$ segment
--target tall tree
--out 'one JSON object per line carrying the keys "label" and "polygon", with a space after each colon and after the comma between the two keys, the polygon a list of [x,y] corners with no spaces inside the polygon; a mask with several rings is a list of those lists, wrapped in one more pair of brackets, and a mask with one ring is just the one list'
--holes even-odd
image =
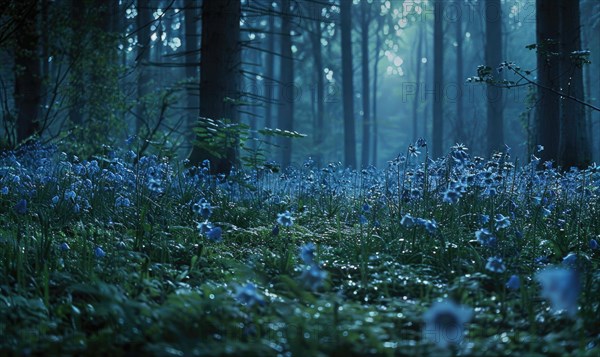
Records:
{"label": "tall tree", "polygon": [[455,132],[456,142],[460,143],[464,143],[464,100],[463,102],[464,84],[465,78],[464,78],[463,55],[463,39],[464,35],[463,31],[462,16],[458,16],[456,22],[456,35],[455,33],[456,41],[456,84],[457,88],[456,107],[456,111]]}
{"label": "tall tree", "polygon": [[138,39],[137,54],[136,59],[138,71],[137,90],[137,107],[135,129],[136,133],[140,131],[145,120],[147,108],[146,101],[148,100],[147,96],[150,91],[150,86],[151,76],[149,67],[151,46],[151,33],[150,29],[152,22],[152,11],[149,0],[137,0],[137,6],[138,14],[136,18],[138,33],[137,35]]}
{"label": "tall tree", "polygon": [[[560,79],[562,90],[567,94],[577,99],[584,100],[582,64],[577,62],[572,54],[581,49],[580,9],[579,0],[575,1],[560,0],[560,7],[561,18],[560,25],[560,32],[561,36],[560,45],[561,52],[560,63],[562,75]],[[561,118],[560,122],[561,134],[559,153],[561,166],[566,169],[573,166],[584,168],[591,162],[591,151],[586,122],[585,108],[582,104],[565,97],[562,102]]]}
{"label": "tall tree", "polygon": [[443,26],[443,2],[440,0],[435,0],[434,5],[434,94],[433,117],[432,140],[432,155],[436,158],[441,156],[443,152],[443,97],[442,93],[444,86],[443,76],[444,70],[443,37],[444,39]]}
{"label": "tall tree", "polygon": [[[275,33],[276,28],[275,17],[275,12],[274,14],[272,3],[268,2],[268,22],[269,32],[267,35],[267,51],[265,52],[266,60],[265,96],[265,126],[268,128],[273,128],[273,90],[275,86],[274,75],[275,77],[275,42],[276,38]],[[267,139],[268,143],[272,143],[270,135]]]}
{"label": "tall tree", "polygon": [[372,162],[375,166],[377,164],[378,156],[378,122],[377,113],[378,105],[377,107],[378,85],[378,71],[380,59],[382,58],[381,53],[380,55],[382,44],[382,38],[380,34],[382,30],[384,23],[384,16],[377,16],[377,21],[378,27],[376,33],[375,52],[375,59],[373,65],[373,86],[372,107],[373,137]]}
{"label": "tall tree", "polygon": [[[227,1],[204,1],[202,7],[201,63],[200,80],[200,117],[204,117],[219,121],[226,119],[234,123],[239,121],[239,114],[235,104],[239,96],[240,74],[240,27],[241,5],[240,0],[231,0]],[[195,144],[189,158],[191,164],[198,164],[208,158],[211,162],[211,168],[213,172],[228,173],[233,165],[237,164],[237,146],[233,145],[225,148],[223,157],[217,157]]]}
{"label": "tall tree", "polygon": [[372,17],[371,6],[366,0],[361,0],[361,56],[362,78],[362,107],[363,111],[362,126],[363,131],[362,136],[362,167],[364,168],[369,165],[369,154],[371,134],[370,98],[369,77],[369,28]]}
{"label": "tall tree", "polygon": [[23,15],[20,27],[16,32],[15,64],[14,68],[15,80],[15,85],[14,96],[17,113],[16,126],[17,124],[17,142],[22,142],[33,135],[39,133],[40,128],[40,124],[38,120],[41,101],[41,70],[39,56],[37,52],[38,48],[39,35],[36,27],[38,15],[37,8],[37,1],[27,1],[18,4],[19,9],[19,13]]}
{"label": "tall tree", "polygon": [[412,140],[416,140],[418,137],[418,122],[420,118],[418,111],[420,98],[418,93],[422,85],[421,80],[421,68],[423,65],[422,61],[423,55],[423,49],[422,51],[424,36],[424,30],[423,26],[420,26],[418,32],[419,34],[417,40],[418,41],[415,60],[416,66],[416,93],[413,100],[412,112],[413,126],[413,131]]}
{"label": "tall tree", "polygon": [[187,79],[193,79],[191,83],[196,83],[187,90],[187,108],[188,116],[187,127],[191,128],[195,124],[199,107],[199,97],[198,64],[198,56],[199,48],[198,44],[197,17],[196,5],[194,0],[184,0],[184,7],[185,35],[185,71]]}
{"label": "tall tree", "polygon": [[313,62],[315,79],[316,92],[315,105],[316,103],[315,120],[314,147],[317,152],[315,155],[316,161],[320,164],[322,155],[322,147],[325,129],[324,127],[325,103],[323,63],[322,46],[322,26],[321,13],[322,5],[318,4],[313,5],[317,6],[316,11],[312,11],[311,14],[314,15],[314,21],[311,21],[312,25],[310,32],[310,36],[312,47]]}
{"label": "tall tree", "polygon": [[349,167],[356,167],[356,147],[355,134],[354,111],[353,65],[352,62],[352,43],[351,39],[352,27],[352,0],[341,0],[340,8],[341,24],[342,69],[343,102],[344,124],[344,149],[345,165]]}
{"label": "tall tree", "polygon": [[[486,35],[485,56],[486,64],[492,68],[498,80],[502,78],[501,73],[495,71],[502,61],[502,21],[501,0],[487,0],[485,4]],[[504,142],[503,115],[503,97],[501,87],[490,85],[486,87],[487,111],[487,132],[488,154],[501,149]]]}
{"label": "tall tree", "polygon": [[537,87],[536,128],[537,143],[545,148],[539,154],[544,161],[552,160],[558,163],[558,144],[560,140],[560,96],[556,93],[560,88],[559,79],[560,75],[559,60],[556,54],[559,53],[560,27],[559,29],[560,17],[559,9],[560,0],[536,0],[536,41],[538,46],[537,55],[538,82],[541,86]]}
{"label": "tall tree", "polygon": [[81,63],[81,60],[84,54],[82,43],[87,41],[83,27],[86,7],[83,1],[72,0],[70,9],[71,31],[71,37],[69,54],[70,68],[70,85],[71,89],[69,93],[70,100],[69,113],[69,118],[73,124],[81,124],[83,120],[83,105],[87,87],[84,78],[84,69]]}
{"label": "tall tree", "polygon": [[[292,12],[290,0],[282,0],[281,5],[282,16],[281,21],[281,33],[280,52],[281,56],[280,71],[280,83],[282,87],[278,114],[278,128],[286,130],[293,131],[295,93],[294,76],[294,68],[291,33],[292,29]],[[281,163],[284,167],[291,165],[292,147],[292,142],[290,137],[279,137],[278,143],[281,151]]]}

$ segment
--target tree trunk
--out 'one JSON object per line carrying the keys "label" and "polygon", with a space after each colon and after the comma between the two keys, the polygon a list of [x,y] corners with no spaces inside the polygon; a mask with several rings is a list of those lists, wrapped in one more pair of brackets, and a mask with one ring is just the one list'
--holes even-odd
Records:
{"label": "tree trunk", "polygon": [[150,90],[150,83],[151,77],[149,65],[150,59],[151,45],[150,30],[152,18],[152,13],[149,0],[137,0],[138,8],[138,14],[136,18],[136,23],[138,30],[138,44],[136,60],[139,74],[137,85],[137,108],[136,113],[137,117],[135,125],[135,132],[140,133],[143,126],[147,119],[147,111],[145,102],[149,99],[146,98]]}
{"label": "tree trunk", "polygon": [[[204,1],[202,9],[201,61],[200,82],[200,116],[212,119],[218,122],[226,119],[236,124],[239,120],[239,115],[235,103],[228,99],[239,100],[240,70],[240,25],[241,7],[240,0],[230,0],[228,1]],[[191,164],[197,165],[206,159],[211,160],[211,172],[216,173],[229,173],[232,166],[237,164],[237,145],[224,148],[224,157],[216,157],[195,145],[189,158]]]}
{"label": "tree trunk", "polygon": [[442,157],[443,149],[443,92],[444,86],[443,75],[444,71],[443,40],[443,2],[440,0],[436,0],[434,4],[434,98],[433,117],[432,140],[432,154],[434,158]]}
{"label": "tree trunk", "polygon": [[[502,30],[501,0],[487,0],[485,4],[486,35],[485,56],[486,65],[491,67],[494,77],[498,80],[502,80],[502,74],[496,71],[502,60]],[[488,155],[503,148],[504,141],[503,118],[503,101],[502,88],[491,85],[486,86],[487,112],[487,131]]]}
{"label": "tree trunk", "polygon": [[87,86],[84,77],[84,70],[80,61],[81,57],[83,56],[81,42],[85,40],[85,34],[83,26],[85,15],[85,6],[83,1],[72,0],[70,16],[71,18],[71,39],[69,55],[70,66],[71,66],[69,79],[70,83],[69,99],[70,103],[69,110],[69,118],[72,123],[76,125],[82,124],[83,120],[83,110]]}
{"label": "tree trunk", "polygon": [[[280,47],[281,54],[280,77],[280,99],[278,115],[278,128],[289,131],[293,131],[293,124],[294,104],[296,92],[294,81],[294,66],[292,50],[291,27],[292,16],[290,0],[282,0],[281,37]],[[285,137],[279,137],[278,144],[281,151],[281,163],[284,168],[291,164],[292,148],[292,142],[291,138]]]}
{"label": "tree trunk", "polygon": [[195,125],[199,109],[199,91],[198,68],[199,62],[198,60],[199,46],[197,26],[197,12],[194,0],[184,0],[184,7],[185,35],[185,74],[187,79],[191,81],[187,90],[187,121],[186,126],[191,129]]}
{"label": "tree trunk", "polygon": [[463,143],[465,139],[464,130],[464,103],[463,98],[465,77],[464,79],[463,54],[463,40],[462,17],[458,17],[456,24],[456,44],[457,42],[456,51],[456,84],[457,88],[456,107],[455,135],[457,143]]}
{"label": "tree trunk", "polygon": [[371,132],[370,102],[369,77],[369,25],[371,20],[370,7],[366,0],[361,0],[361,53],[362,75],[362,101],[363,115],[362,126],[363,130],[362,143],[362,167],[365,168],[369,166],[369,155]]}
{"label": "tree trunk", "polygon": [[[579,1],[573,1],[561,0],[560,12],[561,16],[560,26],[561,70],[562,75],[560,78],[562,90],[571,96],[582,100],[584,99],[582,66],[576,64],[570,56],[572,52],[581,50],[580,22],[580,12]],[[584,168],[591,162],[591,152],[589,139],[585,124],[585,109],[583,105],[565,97],[562,101],[561,120],[561,136],[559,153],[560,157],[559,162],[564,169],[568,169],[573,166]]]}
{"label": "tree trunk", "polygon": [[17,117],[16,121],[17,129],[17,143],[23,142],[34,134],[39,134],[40,126],[38,119],[41,100],[41,71],[39,57],[37,52],[39,36],[36,27],[37,15],[36,3],[32,1],[28,4],[21,4],[25,10],[23,11],[24,17],[20,26],[16,34],[15,65],[14,69],[15,75],[15,85],[14,98],[17,111]]}
{"label": "tree trunk", "polygon": [[421,72],[423,53],[422,46],[423,48],[424,30],[422,26],[417,30],[419,31],[417,48],[416,55],[416,91],[413,103],[412,113],[413,121],[413,131],[412,140],[418,139],[418,120],[419,122],[418,110],[420,97],[419,94],[422,87],[421,78]]}
{"label": "tree trunk", "polygon": [[[265,127],[269,128],[273,128],[273,91],[276,86],[274,81],[275,69],[274,70],[275,62],[275,38],[276,40],[275,32],[276,28],[275,21],[275,15],[271,4],[269,2],[269,10],[268,14],[269,18],[268,22],[269,24],[269,29],[267,49],[266,56],[266,67],[265,90],[265,98],[266,102],[265,109]],[[270,145],[272,141],[270,136],[267,136],[266,140]]]}
{"label": "tree trunk", "polygon": [[341,0],[340,12],[341,20],[341,36],[342,58],[342,74],[343,96],[344,130],[344,149],[345,165],[352,168],[356,168],[356,145],[355,134],[354,111],[353,65],[352,64],[352,45],[351,38],[352,26],[351,22],[352,0]]}
{"label": "tree trunk", "polygon": [[[558,25],[560,21],[560,15],[558,11],[560,0],[536,0],[536,40],[538,47],[537,55],[538,83],[542,86],[558,91],[560,87],[559,79],[560,73],[558,56],[552,54],[560,52],[558,46],[560,30]],[[538,99],[536,109],[536,125],[537,141],[534,145],[542,145],[545,149],[538,154],[543,161],[553,160],[556,164],[559,158],[560,126],[560,97],[550,90],[538,87],[537,92]]]}
{"label": "tree trunk", "polygon": [[373,165],[377,165],[378,159],[378,131],[377,108],[378,78],[378,66],[380,61],[381,55],[380,57],[381,46],[382,38],[381,40],[380,32],[383,26],[383,22],[381,16],[378,19],[378,29],[376,35],[375,54],[375,58],[373,66],[373,90],[372,103],[373,111],[372,109],[373,133],[372,160]]}
{"label": "tree trunk", "polygon": [[315,159],[317,163],[321,163],[322,159],[324,128],[324,83],[322,49],[321,41],[322,37],[320,22],[317,18],[314,33],[311,34],[313,51],[314,71],[316,79],[316,117],[314,141],[314,149],[316,150]]}

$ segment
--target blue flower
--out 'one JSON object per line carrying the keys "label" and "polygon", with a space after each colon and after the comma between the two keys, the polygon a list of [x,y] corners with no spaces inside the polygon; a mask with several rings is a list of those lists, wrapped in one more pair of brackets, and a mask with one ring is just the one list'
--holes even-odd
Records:
{"label": "blue flower", "polygon": [[212,223],[208,222],[209,221],[205,221],[197,224],[197,229],[198,229],[200,234],[202,235],[205,234],[210,231],[213,227]]}
{"label": "blue flower", "polygon": [[576,268],[578,260],[577,254],[576,254],[572,252],[563,258],[562,263],[564,265],[570,268]]}
{"label": "blue flower", "polygon": [[7,195],[9,192],[9,188],[6,186],[5,186],[0,190],[0,194],[5,195]]}
{"label": "blue flower", "polygon": [[76,193],[74,191],[70,190],[64,193],[64,196],[65,200],[74,200],[76,197]]}
{"label": "blue flower", "polygon": [[496,226],[496,230],[504,229],[509,227],[511,223],[508,217],[504,216],[501,214],[497,214],[495,217]]}
{"label": "blue flower", "polygon": [[541,296],[549,300],[554,311],[566,311],[572,318],[576,314],[578,307],[577,301],[579,296],[580,284],[578,275],[575,270],[563,268],[555,268],[551,267],[540,271],[536,274],[535,278],[540,284],[542,288]]}
{"label": "blue flower", "polygon": [[458,202],[462,195],[457,191],[452,188],[449,188],[444,192],[443,197],[443,201],[447,203],[454,204]]}
{"label": "blue flower", "polygon": [[500,273],[505,272],[506,268],[501,258],[495,257],[490,257],[485,267],[488,270],[493,272]]}
{"label": "blue flower", "polygon": [[98,258],[104,258],[106,255],[105,251],[100,247],[99,246],[94,249],[94,255]]}
{"label": "blue flower", "polygon": [[483,225],[487,224],[488,222],[489,224],[490,219],[489,215],[481,214],[479,218],[480,218],[480,223]]}
{"label": "blue flower", "polygon": [[477,240],[482,246],[489,247],[494,247],[498,244],[496,239],[488,229],[482,228],[475,232],[475,235]]}
{"label": "blue flower", "polygon": [[595,239],[591,239],[589,242],[589,245],[590,249],[595,250],[599,249],[600,247],[600,246],[596,240]]}
{"label": "blue flower", "polygon": [[359,217],[359,223],[360,225],[364,225],[368,223],[368,219],[363,215],[361,214]]}
{"label": "blue flower", "polygon": [[307,243],[300,248],[300,257],[305,264],[309,265],[314,263],[314,256],[316,248],[316,246],[312,243]]}
{"label": "blue flower", "polygon": [[119,196],[116,199],[115,203],[115,207],[130,207],[131,203],[129,199],[125,197]]}
{"label": "blue flower", "polygon": [[289,211],[285,211],[284,213],[280,213],[278,214],[277,223],[285,227],[289,227],[293,225],[293,221],[294,219]]}
{"label": "blue flower", "polygon": [[149,190],[157,193],[161,193],[163,192],[163,188],[161,186],[161,181],[157,179],[153,178],[150,178],[148,182],[148,186]]}
{"label": "blue flower", "polygon": [[313,291],[319,288],[327,277],[327,273],[319,268],[316,264],[313,264],[308,267],[304,269],[300,277],[300,278],[305,286],[306,287]]}
{"label": "blue flower", "polygon": [[209,219],[212,214],[212,207],[208,201],[203,198],[194,204],[192,208],[195,213],[201,216],[206,220]]}
{"label": "blue flower", "polygon": [[16,213],[21,215],[26,214],[28,210],[27,205],[27,200],[23,199],[20,199],[17,204],[15,204],[13,208]]}
{"label": "blue flower", "polygon": [[511,290],[518,290],[520,287],[520,278],[516,275],[512,275],[509,279],[506,284],[506,287]]}
{"label": "blue flower", "polygon": [[214,242],[218,242],[222,241],[222,229],[219,227],[213,227],[215,228],[211,228],[207,233],[206,231],[206,236],[210,241]]}
{"label": "blue flower", "polygon": [[252,306],[256,304],[260,305],[264,305],[265,303],[263,296],[258,292],[255,285],[251,283],[247,283],[244,287],[239,286],[235,289],[237,290],[236,294],[236,298],[239,302],[248,306]]}
{"label": "blue flower", "polygon": [[470,308],[458,305],[450,301],[444,301],[433,304],[427,312],[423,316],[425,327],[423,332],[426,339],[436,343],[440,347],[445,348],[451,345],[459,344],[463,339],[465,324],[471,320],[472,314],[472,309]]}
{"label": "blue flower", "polygon": [[366,203],[365,202],[362,206],[362,212],[366,213],[366,214],[371,212],[371,206]]}
{"label": "blue flower", "polygon": [[53,197],[51,201],[52,203],[52,205],[54,205],[58,204],[59,200],[59,195],[58,197],[57,195]]}
{"label": "blue flower", "polygon": [[65,242],[64,242],[59,245],[59,250],[62,251],[66,251],[70,250],[70,246]]}
{"label": "blue flower", "polygon": [[423,219],[419,219],[418,218],[417,223],[423,226],[428,233],[433,234],[437,231],[438,227],[436,222],[434,219],[428,220]]}
{"label": "blue flower", "polygon": [[410,228],[414,226],[415,224],[415,219],[411,215],[407,213],[402,218],[400,224],[408,228]]}

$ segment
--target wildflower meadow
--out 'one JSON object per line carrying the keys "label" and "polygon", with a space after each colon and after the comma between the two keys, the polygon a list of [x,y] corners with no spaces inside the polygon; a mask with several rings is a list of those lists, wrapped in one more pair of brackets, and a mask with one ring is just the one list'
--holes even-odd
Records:
{"label": "wildflower meadow", "polygon": [[208,161],[195,168],[154,156],[137,157],[133,151],[107,149],[103,155],[84,160],[52,147],[31,146],[2,154],[0,166],[0,350],[3,355],[269,355],[512,355],[598,355],[600,327],[597,323],[600,291],[598,223],[600,175],[596,167],[560,172],[533,156],[528,163],[515,162],[508,149],[489,158],[471,157],[464,146],[454,146],[447,155],[434,161],[428,156],[426,143],[420,142],[422,154],[397,156],[386,167],[352,171],[334,163],[319,168],[311,159],[300,166],[277,170],[271,164],[231,171],[229,175],[213,175]]}

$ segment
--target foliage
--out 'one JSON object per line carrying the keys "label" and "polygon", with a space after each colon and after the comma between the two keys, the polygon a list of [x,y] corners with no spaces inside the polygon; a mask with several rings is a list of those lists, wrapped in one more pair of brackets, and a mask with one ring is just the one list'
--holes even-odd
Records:
{"label": "foliage", "polygon": [[137,157],[132,148],[104,151],[88,161],[42,146],[30,146],[0,156],[0,326],[2,354],[104,354],[200,355],[353,354],[418,355],[448,352],[464,354],[597,354],[600,281],[597,237],[600,233],[598,221],[600,173],[596,167],[562,173],[533,156],[528,164],[518,168],[506,151],[486,159],[470,156],[466,147],[456,144],[447,155],[434,161],[419,152],[427,144],[421,141],[384,168],[350,171],[334,163],[320,169],[312,162],[277,173],[272,170],[237,171],[226,177],[210,175],[209,164],[188,170],[157,156]]}
{"label": "foliage", "polygon": [[268,138],[273,137],[298,138],[306,137],[306,135],[294,131],[266,128],[255,131],[250,128],[247,124],[236,122],[232,122],[226,119],[217,120],[200,116],[194,129],[197,137],[193,144],[209,155],[218,159],[225,157],[231,148],[240,149],[243,151],[241,160],[244,165],[251,168],[257,168],[262,167],[266,160],[266,151],[268,146],[277,146],[269,141]]}

